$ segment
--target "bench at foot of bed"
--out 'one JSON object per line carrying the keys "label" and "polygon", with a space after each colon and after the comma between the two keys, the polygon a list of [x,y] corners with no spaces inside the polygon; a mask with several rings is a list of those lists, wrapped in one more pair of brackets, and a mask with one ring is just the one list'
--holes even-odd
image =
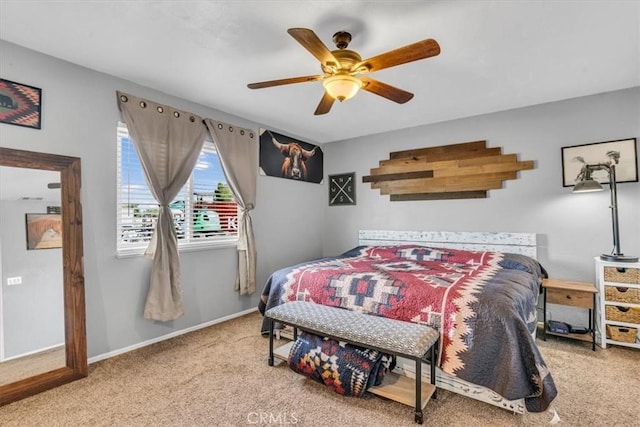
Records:
{"label": "bench at foot of bed", "polygon": [[[431,362],[436,360],[439,336],[438,332],[429,326],[364,314],[340,308],[325,306],[303,301],[293,301],[274,307],[266,311],[265,316],[269,321],[269,365],[273,367],[274,361],[273,339],[274,335],[274,320],[294,327],[294,337],[297,329],[318,335],[406,358],[415,361],[415,380],[393,374],[388,374],[381,385],[368,389],[374,394],[415,407],[415,423],[423,424],[423,410],[430,397],[436,398],[436,380],[435,363],[430,363],[430,384],[421,381],[422,363],[428,353]],[[282,350],[275,354],[286,361],[288,354]]]}

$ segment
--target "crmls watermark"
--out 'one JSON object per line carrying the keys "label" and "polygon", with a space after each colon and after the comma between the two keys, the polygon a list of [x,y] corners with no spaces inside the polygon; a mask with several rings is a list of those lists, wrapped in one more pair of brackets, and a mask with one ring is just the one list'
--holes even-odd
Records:
{"label": "crmls watermark", "polygon": [[290,413],[284,412],[251,412],[247,414],[247,424],[258,425],[296,425],[300,420],[295,412]]}

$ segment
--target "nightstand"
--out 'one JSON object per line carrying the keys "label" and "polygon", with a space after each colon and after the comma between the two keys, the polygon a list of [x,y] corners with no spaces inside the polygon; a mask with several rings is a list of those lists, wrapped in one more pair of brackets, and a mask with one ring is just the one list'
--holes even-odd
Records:
{"label": "nightstand", "polygon": [[[592,350],[595,351],[595,332],[594,328],[596,321],[596,295],[598,292],[597,288],[591,283],[551,279],[544,279],[542,284],[544,293],[543,314],[544,323],[543,334],[543,338],[546,342],[546,336],[551,335],[558,336],[585,341],[591,341],[592,345]],[[556,333],[549,331],[547,320],[547,303],[583,308],[589,310],[589,322],[587,334],[568,333],[566,334],[560,333]]]}
{"label": "nightstand", "polygon": [[640,262],[631,263],[627,262],[613,262],[603,261],[596,258],[596,274],[599,291],[599,314],[596,329],[599,333],[599,340],[603,349],[612,344],[640,349]]}

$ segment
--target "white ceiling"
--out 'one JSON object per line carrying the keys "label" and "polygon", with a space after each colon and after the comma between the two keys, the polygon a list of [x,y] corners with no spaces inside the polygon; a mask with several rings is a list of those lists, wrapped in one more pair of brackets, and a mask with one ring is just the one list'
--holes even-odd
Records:
{"label": "white ceiling", "polygon": [[[588,1],[548,0],[458,1],[444,0],[422,1],[194,1],[64,1],[0,0],[0,38],[14,43],[266,125],[311,142],[320,143],[620,89],[640,86],[640,1]],[[336,31],[347,30],[354,36],[349,48],[367,58],[422,39],[435,38],[442,49],[440,56],[376,72],[370,76],[416,94],[407,104],[400,105],[364,91],[342,104],[335,103],[330,113],[321,117],[312,115],[323,93],[320,81],[255,90],[247,89],[247,83],[321,73],[317,60],[285,32],[290,27],[312,28],[329,49],[335,49],[331,39]]]}

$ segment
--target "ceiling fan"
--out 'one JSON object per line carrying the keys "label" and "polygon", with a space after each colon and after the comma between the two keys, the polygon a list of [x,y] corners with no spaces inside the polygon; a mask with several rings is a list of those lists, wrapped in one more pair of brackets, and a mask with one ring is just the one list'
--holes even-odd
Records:
{"label": "ceiling fan", "polygon": [[329,112],[335,100],[342,102],[352,97],[361,89],[365,90],[400,104],[405,103],[413,98],[413,94],[369,77],[359,77],[362,75],[399,65],[435,56],[440,53],[440,46],[434,39],[427,39],[398,48],[376,56],[363,60],[357,52],[346,49],[352,38],[350,33],[341,31],[334,34],[333,40],[337,48],[331,52],[312,30],[304,28],[291,28],[286,31],[314,56],[320,61],[323,74],[281,79],[248,84],[249,89],[257,89],[290,84],[308,82],[321,80],[325,90],[324,94],[314,114],[321,115]]}

